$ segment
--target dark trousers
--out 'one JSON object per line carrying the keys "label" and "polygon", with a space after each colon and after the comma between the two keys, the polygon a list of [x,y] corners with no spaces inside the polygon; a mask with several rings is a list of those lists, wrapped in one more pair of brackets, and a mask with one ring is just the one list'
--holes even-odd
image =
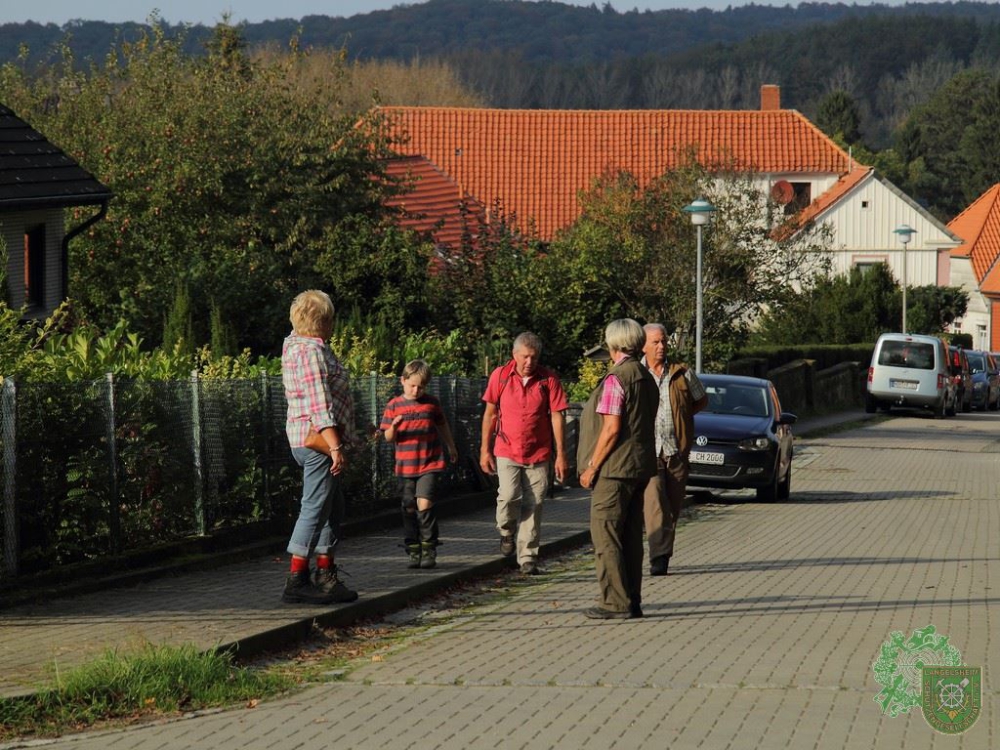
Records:
{"label": "dark trousers", "polygon": [[590,528],[595,551],[595,563],[599,588],[599,605],[606,610],[624,612],[641,603],[641,590],[643,551],[643,497],[648,479],[622,479],[599,477],[593,489],[591,508]]}

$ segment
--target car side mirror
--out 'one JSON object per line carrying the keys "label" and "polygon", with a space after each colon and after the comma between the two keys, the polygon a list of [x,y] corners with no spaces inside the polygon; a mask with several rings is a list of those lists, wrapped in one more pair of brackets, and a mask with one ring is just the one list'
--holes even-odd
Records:
{"label": "car side mirror", "polygon": [[794,425],[797,421],[797,415],[789,412],[781,412],[779,418],[776,422],[780,425]]}

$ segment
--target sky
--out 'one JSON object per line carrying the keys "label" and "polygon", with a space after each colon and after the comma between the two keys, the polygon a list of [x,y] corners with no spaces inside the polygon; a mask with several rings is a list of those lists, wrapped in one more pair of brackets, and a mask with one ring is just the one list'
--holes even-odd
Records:
{"label": "sky", "polygon": [[[99,20],[111,22],[145,21],[153,9],[159,8],[161,18],[170,23],[186,22],[213,25],[229,10],[233,22],[247,21],[253,23],[276,18],[300,18],[307,15],[347,16],[390,8],[402,4],[420,4],[418,0],[406,3],[394,0],[249,0],[139,0],[4,0],[0,9],[0,23],[32,21],[62,25],[71,20]],[[730,5],[736,6],[747,5],[749,0],[611,0],[612,6],[622,12],[636,8],[640,10],[661,10],[671,8],[702,8],[723,9]],[[604,0],[560,0],[568,4],[589,5],[594,1],[600,7]],[[757,0],[757,4],[798,4],[787,0]],[[899,5],[903,0],[883,0],[883,4]],[[858,4],[870,4],[862,0],[858,0]]]}

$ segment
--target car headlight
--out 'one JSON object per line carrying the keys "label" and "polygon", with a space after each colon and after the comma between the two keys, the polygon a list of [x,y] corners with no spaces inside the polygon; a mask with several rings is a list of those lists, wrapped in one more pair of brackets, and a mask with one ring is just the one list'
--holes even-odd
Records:
{"label": "car headlight", "polygon": [[986,388],[986,384],[987,383],[979,381],[981,382],[975,382],[973,385],[973,390],[976,391],[980,391]]}
{"label": "car headlight", "polygon": [[745,438],[739,442],[739,447],[741,450],[754,451],[760,451],[767,450],[771,444],[769,438],[762,436],[757,437]]}

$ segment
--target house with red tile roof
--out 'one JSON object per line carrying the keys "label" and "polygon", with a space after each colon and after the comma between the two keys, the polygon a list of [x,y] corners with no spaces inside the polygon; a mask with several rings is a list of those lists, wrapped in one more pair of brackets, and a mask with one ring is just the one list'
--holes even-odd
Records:
{"label": "house with red tile roof", "polygon": [[779,87],[763,85],[760,111],[631,110],[627,111],[517,110],[434,107],[383,107],[381,111],[401,157],[423,157],[456,184],[458,194],[472,196],[482,207],[498,203],[523,227],[530,227],[542,241],[549,241],[581,215],[580,193],[589,190],[597,178],[611,171],[628,171],[642,186],[695,156],[705,167],[751,173],[765,190],[788,204],[788,213],[802,209],[799,227],[819,223],[832,225],[835,270],[842,273],[855,265],[886,261],[900,279],[903,249],[892,230],[904,222],[918,230],[908,247],[909,285],[947,284],[949,251],[961,242],[922,208],[870,168],[858,166],[847,153],[799,112],[781,108]]}
{"label": "house with red tile roof", "polygon": [[[910,197],[871,167],[855,166],[852,170],[842,175],[832,187],[799,212],[795,219],[796,226],[823,224],[832,230],[833,274],[848,273],[852,267],[887,263],[898,281],[902,283],[904,266],[909,286],[951,285],[951,251],[962,243],[958,236]],[[903,224],[915,230],[905,248],[894,230]]]}
{"label": "house with red tile roof", "polygon": [[951,251],[951,285],[960,286],[970,293],[967,313],[958,327],[962,332],[973,334],[973,347],[1000,352],[1000,182],[991,187],[949,223],[948,228],[965,241]]}

